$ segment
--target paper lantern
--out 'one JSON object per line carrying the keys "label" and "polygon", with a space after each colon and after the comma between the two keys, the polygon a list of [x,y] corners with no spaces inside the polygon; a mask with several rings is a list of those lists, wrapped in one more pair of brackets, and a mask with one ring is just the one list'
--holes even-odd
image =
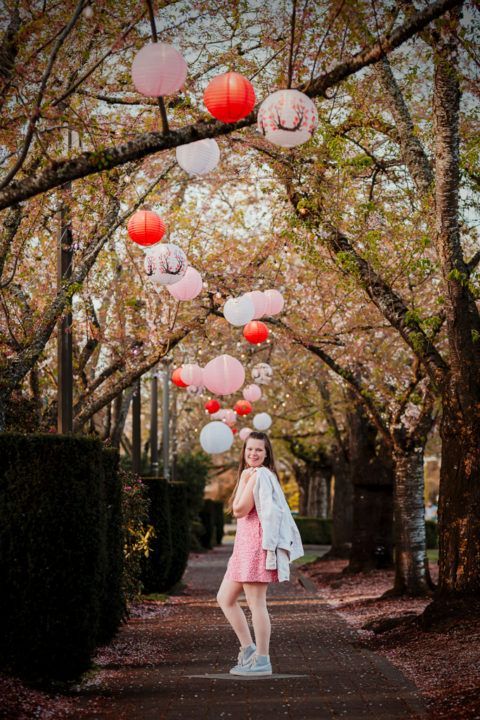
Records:
{"label": "paper lantern", "polygon": [[183,382],[187,385],[193,385],[197,386],[202,385],[203,381],[203,371],[201,367],[197,364],[184,364],[181,369],[180,376]]}
{"label": "paper lantern", "polygon": [[225,409],[223,415],[223,420],[227,425],[231,426],[236,423],[237,419],[237,416],[234,410],[230,409]]}
{"label": "paper lantern", "polygon": [[252,407],[251,403],[246,400],[240,400],[235,403],[234,409],[237,414],[241,416],[247,415],[252,412]]}
{"label": "paper lantern", "polygon": [[192,267],[188,266],[185,274],[181,280],[173,285],[167,286],[168,292],[176,299],[180,301],[188,301],[193,299],[199,295],[202,290],[203,286],[202,278],[199,272]]}
{"label": "paper lantern", "polygon": [[242,386],[245,379],[245,373],[242,364],[235,358],[226,354],[224,354],[212,360],[204,367],[203,374],[203,381],[207,388],[213,393],[217,395],[227,395],[235,392]]}
{"label": "paper lantern", "polygon": [[233,434],[234,435],[238,433],[238,429],[235,427],[230,427],[231,431]]}
{"label": "paper lantern", "polygon": [[140,50],[135,57],[132,66],[132,79],[137,91],[146,96],[157,97],[174,94],[183,86],[187,75],[188,67],[182,55],[172,46],[166,43],[149,43]]}
{"label": "paper lantern", "polygon": [[204,451],[210,454],[215,454],[224,452],[230,449],[234,438],[232,431],[225,423],[217,421],[212,421],[203,427],[200,434],[200,443]]}
{"label": "paper lantern", "polygon": [[140,210],[133,214],[130,218],[127,226],[127,230],[130,237],[134,242],[142,246],[149,246],[158,243],[162,238],[165,232],[165,225],[162,219],[154,212],[146,210]]}
{"label": "paper lantern", "polygon": [[145,254],[144,266],[146,274],[149,280],[155,284],[168,285],[176,283],[182,279],[186,273],[188,263],[185,253],[176,245],[168,243],[159,245],[147,250]]}
{"label": "paper lantern", "polygon": [[266,340],[269,334],[267,326],[262,322],[257,320],[253,320],[245,326],[243,330],[243,334],[246,340],[252,344],[259,344]]}
{"label": "paper lantern", "polygon": [[253,431],[250,429],[251,428],[245,427],[240,430],[239,435],[242,441],[245,441],[251,433]]}
{"label": "paper lantern", "polygon": [[252,85],[248,79],[236,72],[228,72],[212,79],[208,85],[204,93],[204,103],[210,113],[217,119],[223,122],[232,123],[237,121],[245,117],[252,111],[255,104],[255,93]]}
{"label": "paper lantern", "polygon": [[261,384],[269,384],[272,378],[273,372],[271,367],[266,363],[258,363],[252,368],[251,373],[252,377],[256,383]]}
{"label": "paper lantern", "polygon": [[270,427],[272,423],[272,419],[268,413],[263,412],[255,415],[253,419],[253,424],[256,429],[260,431],[265,431]]}
{"label": "paper lantern", "polygon": [[263,291],[267,301],[266,304],[265,315],[275,315],[279,313],[283,310],[284,304],[284,299],[282,295],[279,291],[274,289],[269,290]]}
{"label": "paper lantern", "polygon": [[254,305],[255,311],[252,319],[258,319],[264,315],[266,310],[267,302],[265,295],[262,291],[255,290],[245,294],[250,298]]}
{"label": "paper lantern", "polygon": [[180,146],[176,147],[176,159],[181,168],[191,176],[201,176],[207,174],[217,167],[220,159],[220,151],[217,142],[213,139],[204,139]]}
{"label": "paper lantern", "polygon": [[182,380],[181,376],[181,372],[182,368],[178,368],[173,371],[171,378],[172,382],[178,387],[184,388],[188,385]]}
{"label": "paper lantern", "polygon": [[259,108],[257,122],[259,131],[271,142],[279,146],[290,148],[307,142],[312,136],[318,125],[318,115],[315,105],[309,97],[294,89],[278,90],[264,100]]}
{"label": "paper lantern", "polygon": [[213,414],[217,413],[220,409],[220,403],[215,399],[210,399],[210,400],[206,402],[204,406],[207,411],[209,414]]}
{"label": "paper lantern", "polygon": [[227,300],[224,306],[223,311],[225,319],[231,324],[238,327],[246,324],[253,319],[255,312],[255,307],[251,298],[246,295],[243,295],[237,298],[231,298]]}
{"label": "paper lantern", "polygon": [[261,388],[256,384],[251,384],[244,388],[243,393],[242,393],[245,400],[251,403],[259,400],[262,394]]}

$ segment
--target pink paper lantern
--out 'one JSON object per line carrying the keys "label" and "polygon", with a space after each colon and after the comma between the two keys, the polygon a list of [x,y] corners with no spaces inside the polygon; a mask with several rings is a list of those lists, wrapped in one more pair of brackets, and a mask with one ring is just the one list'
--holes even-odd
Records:
{"label": "pink paper lantern", "polygon": [[265,295],[262,291],[255,290],[245,294],[252,300],[254,305],[255,311],[253,318],[254,320],[262,317],[265,313],[267,302]]}
{"label": "pink paper lantern", "polygon": [[180,301],[188,301],[193,299],[199,295],[202,290],[203,285],[202,278],[199,272],[189,265],[184,276],[177,284],[167,286],[168,292],[176,299]]}
{"label": "pink paper lantern", "polygon": [[137,91],[146,96],[157,97],[175,94],[183,85],[187,75],[188,67],[182,55],[170,44],[158,42],[160,43],[149,43],[140,50],[135,57],[132,66],[132,79]]}
{"label": "pink paper lantern", "polygon": [[269,290],[263,291],[267,301],[266,304],[265,315],[275,315],[279,313],[283,310],[284,304],[284,299],[282,295],[279,291],[274,289]]}
{"label": "pink paper lantern", "polygon": [[180,374],[181,379],[188,385],[200,386],[203,385],[203,370],[199,365],[195,364],[186,364],[182,366]]}
{"label": "pink paper lantern", "polygon": [[246,427],[245,427],[241,429],[239,433],[239,436],[242,441],[244,441],[248,438],[252,431],[250,428]]}
{"label": "pink paper lantern", "polygon": [[206,365],[203,371],[203,383],[211,393],[218,395],[227,395],[236,392],[243,385],[245,378],[245,372],[241,362],[226,353],[212,360]]}
{"label": "pink paper lantern", "polygon": [[262,394],[261,389],[257,384],[251,384],[244,388],[242,395],[243,394],[244,399],[251,403],[259,400]]}

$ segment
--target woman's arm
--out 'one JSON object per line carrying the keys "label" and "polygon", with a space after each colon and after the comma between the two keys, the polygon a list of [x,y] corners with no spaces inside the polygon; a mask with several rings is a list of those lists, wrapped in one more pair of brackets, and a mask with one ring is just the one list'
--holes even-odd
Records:
{"label": "woman's arm", "polygon": [[243,482],[240,482],[233,505],[233,515],[237,518],[245,517],[251,511],[254,506],[254,497],[253,492],[256,480],[256,471],[253,469],[248,475]]}

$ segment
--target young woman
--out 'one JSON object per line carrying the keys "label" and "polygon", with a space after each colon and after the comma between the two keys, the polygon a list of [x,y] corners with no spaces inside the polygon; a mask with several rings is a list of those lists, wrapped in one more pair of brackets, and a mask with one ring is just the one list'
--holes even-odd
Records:
{"label": "young woman", "polygon": [[[237,665],[229,671],[236,675],[261,676],[273,674],[269,653],[271,625],[266,602],[268,583],[289,580],[289,562],[303,555],[301,539],[278,479],[270,440],[265,433],[253,431],[244,443],[239,466],[238,479],[228,505],[229,509],[237,519],[237,528],[233,552],[229,560],[225,575],[217,595],[217,601],[237,636],[241,646]],[[251,613],[256,645],[253,641],[245,615],[238,602],[238,598],[243,589]]]}

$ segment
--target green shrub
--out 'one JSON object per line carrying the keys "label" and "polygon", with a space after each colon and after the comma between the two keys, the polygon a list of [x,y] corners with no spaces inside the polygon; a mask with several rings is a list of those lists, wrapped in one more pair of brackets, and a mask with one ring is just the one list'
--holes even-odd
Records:
{"label": "green shrub", "polygon": [[215,501],[214,505],[214,509],[215,529],[216,535],[215,540],[217,545],[221,545],[223,539],[224,533],[224,511],[223,502],[219,501]]}
{"label": "green shrub", "polygon": [[426,543],[427,549],[434,549],[438,548],[438,526],[436,521],[432,520],[425,520],[426,530]]}
{"label": "green shrub", "polygon": [[186,483],[187,497],[187,505],[191,530],[190,537],[190,551],[199,551],[203,548],[200,538],[204,535],[203,531],[198,532],[199,514],[203,507],[205,486],[208,478],[209,471],[211,467],[211,460],[209,456],[202,452],[180,454],[178,458],[175,469],[175,480]]}
{"label": "green shrub", "polygon": [[295,521],[300,532],[303,544],[314,544],[327,545],[331,544],[332,532],[332,520],[320,518],[300,516],[294,516]]}
{"label": "green shrub", "polygon": [[149,525],[149,502],[147,489],[139,477],[132,472],[119,467],[119,473],[122,495],[123,537],[124,559],[123,589],[127,602],[131,602],[137,599],[141,594],[143,589],[142,580],[142,558],[149,554],[149,541],[153,533],[153,526]]}
{"label": "green shrub", "polygon": [[4,667],[26,677],[64,679],[76,677],[90,666],[90,659],[97,642],[100,625],[100,611],[104,593],[107,564],[106,539],[106,510],[102,446],[99,440],[77,436],[41,435],[19,435],[0,434],[0,659]]}
{"label": "green shrub", "polygon": [[172,553],[170,568],[166,582],[168,588],[174,587],[182,578],[188,562],[190,543],[190,527],[187,508],[187,495],[185,483],[174,482],[168,484],[169,499],[170,503],[171,527]]}
{"label": "green shrub", "polygon": [[215,501],[208,499],[206,499],[201,510],[200,509],[199,516],[204,530],[200,536],[200,543],[203,548],[209,550],[213,548],[216,544],[217,533],[216,526],[216,520]]}
{"label": "green shrub", "polygon": [[149,512],[149,523],[153,528],[152,536],[149,542],[149,552],[147,557],[143,556],[141,560],[142,574],[142,581],[145,593],[159,593],[168,589],[168,581],[172,556],[172,543],[170,509],[168,485],[166,479],[156,478],[143,478],[142,480],[146,487],[150,503]]}
{"label": "green shrub", "polygon": [[110,448],[103,451],[103,463],[105,479],[106,509],[106,534],[107,550],[105,583],[101,609],[98,642],[104,644],[111,640],[126,617],[126,602],[123,579],[124,571],[124,534],[122,510],[122,489],[119,477],[119,454],[116,449]]}

